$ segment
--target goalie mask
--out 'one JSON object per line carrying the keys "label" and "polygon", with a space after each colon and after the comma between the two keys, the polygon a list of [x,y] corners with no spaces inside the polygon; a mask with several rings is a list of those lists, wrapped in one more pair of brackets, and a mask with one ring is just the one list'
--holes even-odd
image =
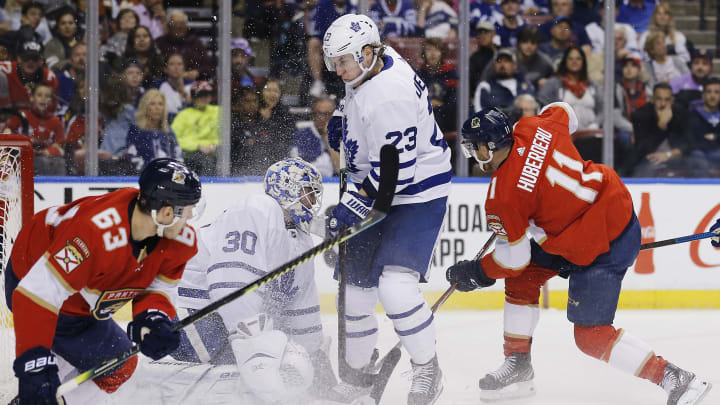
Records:
{"label": "goalie mask", "polygon": [[290,214],[297,225],[305,231],[309,231],[309,225],[313,218],[320,210],[322,203],[322,195],[323,189],[321,176],[313,165],[298,157],[299,158],[287,158],[275,163],[269,167],[264,178],[265,192],[272,197]]}
{"label": "goalie mask", "polygon": [[[493,107],[484,109],[474,114],[463,123],[462,130],[462,149],[466,158],[474,157],[481,167],[491,161],[494,152],[507,146],[512,143],[512,134],[508,118],[504,113],[497,108]],[[489,157],[485,160],[480,160],[477,155],[478,147],[478,143],[486,144],[489,151]]]}
{"label": "goalie mask", "polygon": [[348,54],[352,55],[354,59],[360,66],[362,73],[356,78],[347,84],[352,86],[362,80],[373,67],[377,60],[377,51],[374,51],[373,60],[369,68],[365,68],[362,64],[364,59],[362,55],[362,50],[365,46],[370,45],[374,47],[381,47],[380,35],[376,25],[370,17],[360,14],[346,14],[336,19],[326,31],[323,41],[323,49],[324,59],[327,69],[332,72],[336,71],[335,64],[332,60],[333,58]]}

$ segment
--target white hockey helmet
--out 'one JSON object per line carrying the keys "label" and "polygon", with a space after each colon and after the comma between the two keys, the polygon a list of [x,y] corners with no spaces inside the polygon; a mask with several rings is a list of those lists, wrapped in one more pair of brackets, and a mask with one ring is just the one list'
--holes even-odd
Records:
{"label": "white hockey helmet", "polygon": [[320,211],[322,204],[322,195],[323,191],[322,178],[315,167],[301,158],[297,157],[284,159],[275,163],[268,168],[264,180],[265,192],[279,203],[281,207],[288,211],[298,226],[306,232],[313,217]]}
{"label": "white hockey helmet", "polygon": [[378,47],[382,46],[378,29],[376,25],[370,17],[360,14],[346,14],[336,19],[326,31],[323,41],[323,49],[324,59],[326,66],[329,71],[336,71],[335,65],[331,58],[338,57],[350,53],[359,65],[363,72],[360,76],[348,84],[353,85],[362,79],[375,64],[377,57],[377,52],[374,53],[373,62],[368,69],[362,65],[363,60],[362,49],[367,45]]}

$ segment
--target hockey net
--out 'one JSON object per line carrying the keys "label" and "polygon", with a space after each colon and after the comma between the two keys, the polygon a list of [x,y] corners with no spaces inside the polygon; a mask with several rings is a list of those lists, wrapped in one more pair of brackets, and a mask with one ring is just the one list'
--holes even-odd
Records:
{"label": "hockey net", "polygon": [[33,152],[32,145],[28,137],[21,135],[0,135],[0,277],[0,323],[0,404],[6,404],[16,396],[17,386],[12,369],[12,363],[15,357],[15,343],[12,314],[6,305],[4,275],[14,241],[22,225],[31,218],[34,212],[33,205],[34,200],[33,169]]}

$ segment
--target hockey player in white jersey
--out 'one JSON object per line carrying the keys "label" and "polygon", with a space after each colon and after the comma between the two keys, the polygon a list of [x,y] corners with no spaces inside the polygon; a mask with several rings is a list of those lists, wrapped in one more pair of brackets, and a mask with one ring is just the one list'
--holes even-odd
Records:
{"label": "hockey player in white jersey", "polygon": [[378,225],[347,242],[346,266],[348,283],[346,296],[347,344],[346,362],[351,368],[359,369],[367,365],[378,338],[374,308],[379,299],[393,323],[396,332],[411,358],[413,377],[407,404],[433,404],[442,390],[441,372],[435,350],[436,334],[431,310],[417,285],[426,279],[433,249],[443,222],[451,179],[450,151],[435,121],[426,86],[405,60],[392,48],[381,43],[377,27],[371,19],[364,15],[349,14],[336,19],[326,32],[323,45],[326,67],[342,78],[346,85],[343,114],[340,135],[334,131],[336,145],[342,140],[351,190],[343,194],[329,221],[329,230],[334,231],[358,221],[368,212],[376,195],[380,173],[379,152],[384,144],[393,144],[399,152],[400,168],[395,196],[388,217]]}
{"label": "hockey player in white jersey", "polygon": [[[322,350],[323,336],[312,261],[306,263],[239,299],[222,307],[215,313],[183,329],[180,347],[171,356],[177,360],[221,365],[236,364],[242,381],[257,403],[295,402],[308,387],[313,395],[341,399],[331,390],[337,383],[326,353]],[[287,158],[270,166],[265,177],[265,194],[242,196],[212,223],[198,230],[198,254],[188,263],[178,288],[177,307],[181,317],[195,311],[264,275],[312,247],[313,243],[308,231],[311,223],[321,207],[322,191],[321,177],[314,167],[300,158]]]}

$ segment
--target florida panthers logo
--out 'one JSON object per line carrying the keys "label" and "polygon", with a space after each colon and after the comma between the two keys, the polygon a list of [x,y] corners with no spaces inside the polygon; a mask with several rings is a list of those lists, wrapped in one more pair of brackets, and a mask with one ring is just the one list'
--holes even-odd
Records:
{"label": "florida panthers logo", "polygon": [[350,26],[350,29],[355,32],[357,32],[361,30],[361,27],[359,23],[357,22],[352,22]]}

